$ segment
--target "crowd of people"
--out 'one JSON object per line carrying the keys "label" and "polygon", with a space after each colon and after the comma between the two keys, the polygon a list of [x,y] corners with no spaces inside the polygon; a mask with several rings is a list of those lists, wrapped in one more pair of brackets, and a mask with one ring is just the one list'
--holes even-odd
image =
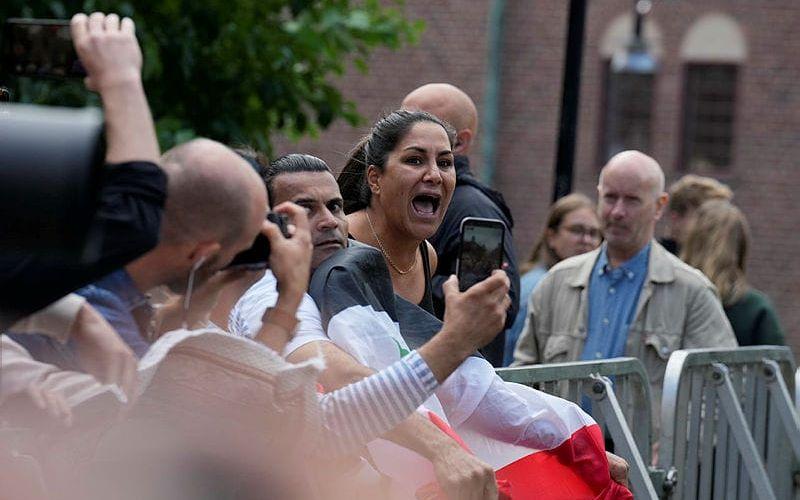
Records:
{"label": "crowd of people", "polygon": [[[768,298],[748,285],[744,269],[750,232],[743,215],[731,202],[732,192],[714,180],[687,176],[665,192],[664,174],[655,159],[629,150],[613,157],[599,174],[597,207],[585,194],[570,194],[554,204],[530,258],[518,267],[513,248],[513,217],[502,196],[473,177],[467,156],[479,126],[476,107],[466,93],[449,84],[427,84],[407,94],[400,109],[380,118],[350,153],[338,173],[320,158],[296,152],[271,161],[261,153],[198,137],[161,154],[141,80],[142,59],[131,19],[96,13],[72,18],[72,39],[87,73],[86,86],[100,95],[106,118],[107,154],[95,222],[102,228],[101,254],[90,262],[64,262],[37,255],[0,257],[3,290],[0,371],[0,429],[33,436],[24,444],[0,445],[0,476],[15,498],[528,498],[535,491],[552,497],[629,498],[626,461],[605,450],[601,428],[577,404],[499,379],[494,367],[633,356],[645,363],[657,404],[667,359],[676,349],[784,342],[783,334]],[[460,223],[466,216],[499,219],[506,226],[502,268],[463,292],[456,276]],[[229,265],[258,238],[267,238],[269,251],[258,264]],[[673,241],[665,246],[655,239],[656,223],[667,210]],[[34,469],[19,459],[21,445],[34,457]],[[279,214],[289,223],[283,229],[266,214]]]}

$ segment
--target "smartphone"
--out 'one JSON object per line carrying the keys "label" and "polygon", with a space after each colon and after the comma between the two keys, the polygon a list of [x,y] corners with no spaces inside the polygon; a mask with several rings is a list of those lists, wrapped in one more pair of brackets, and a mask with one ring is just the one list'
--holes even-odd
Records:
{"label": "smartphone", "polygon": [[502,269],[504,242],[506,227],[502,220],[467,217],[462,220],[460,228],[461,240],[456,272],[458,277],[460,290],[465,291],[473,285],[489,277],[494,269]]}
{"label": "smartphone", "polygon": [[4,24],[2,35],[2,51],[0,55],[0,62],[3,72],[20,76],[57,78],[84,77],[86,73],[75,51],[71,37],[70,22],[65,20],[10,18]]}
{"label": "smartphone", "polygon": [[[252,246],[248,249],[238,253],[227,267],[236,267],[245,268],[249,270],[261,270],[267,268],[270,254],[270,244],[267,237],[259,233]],[[289,221],[287,216],[274,212],[269,212],[266,219],[277,225],[280,229],[284,237],[289,238],[288,226]]]}

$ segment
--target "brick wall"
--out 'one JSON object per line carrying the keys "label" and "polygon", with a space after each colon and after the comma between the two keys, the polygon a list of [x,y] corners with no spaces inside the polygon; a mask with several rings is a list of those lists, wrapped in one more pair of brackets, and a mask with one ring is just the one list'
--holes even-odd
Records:
{"label": "brick wall", "polygon": [[[800,55],[800,39],[795,32],[800,19],[800,4],[794,0],[705,0],[701,2],[674,0],[656,3],[649,18],[660,26],[664,51],[656,80],[651,154],[663,165],[669,183],[684,172],[676,171],[680,153],[683,71],[678,48],[692,21],[709,12],[723,12],[736,18],[748,43],[748,58],[740,70],[733,163],[727,170],[702,172],[720,178],[735,190],[735,200],[750,219],[754,237],[749,265],[750,281],[773,298],[796,353],[800,353],[800,310],[793,303],[800,295],[800,261],[794,258],[800,247],[800,234],[797,230],[800,205],[794,195],[800,191]],[[503,191],[518,220],[514,235],[519,256],[526,256],[536,237],[550,203],[556,147],[568,4],[566,0],[506,1],[503,44],[499,124],[494,185]],[[368,75],[353,71],[342,78],[340,88],[358,103],[360,112],[371,122],[380,112],[394,109],[409,90],[430,81],[447,81],[464,89],[481,109],[486,82],[487,31],[491,0],[409,1],[405,7],[410,18],[423,18],[428,25],[419,45],[398,52],[380,51],[372,57]],[[631,0],[597,0],[588,2],[575,173],[575,189],[593,196],[598,172],[598,137],[601,122],[602,60],[599,54],[599,42],[610,21],[630,10]],[[316,140],[306,140],[296,145],[278,139],[278,152],[307,151],[323,157],[336,169],[341,167],[344,155],[367,129],[337,124]],[[480,165],[480,150],[473,151],[473,164]]]}

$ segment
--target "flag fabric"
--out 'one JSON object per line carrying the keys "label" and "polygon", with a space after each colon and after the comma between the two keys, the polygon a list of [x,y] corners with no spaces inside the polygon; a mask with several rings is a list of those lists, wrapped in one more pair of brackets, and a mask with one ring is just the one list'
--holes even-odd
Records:
{"label": "flag fabric", "polygon": [[[519,384],[506,383],[496,375],[492,366],[477,354],[466,360],[419,410],[444,431],[463,442],[466,448],[493,467],[504,495],[515,500],[566,498],[632,498],[630,492],[610,478],[601,429],[595,422],[575,404]],[[311,281],[309,293],[319,308],[322,326],[331,340],[361,363],[375,370],[380,370],[392,364],[410,350],[421,346],[441,329],[441,322],[421,308],[395,295],[382,253],[371,247],[351,242],[351,246],[333,255],[316,270]],[[432,464],[417,453],[379,438],[368,445],[374,463],[385,474],[391,477],[400,490],[423,497],[436,481]]]}

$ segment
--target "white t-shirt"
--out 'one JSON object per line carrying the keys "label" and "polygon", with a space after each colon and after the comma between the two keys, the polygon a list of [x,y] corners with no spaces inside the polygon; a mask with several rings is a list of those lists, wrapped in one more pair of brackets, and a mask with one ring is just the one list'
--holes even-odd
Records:
{"label": "white t-shirt", "polygon": [[[262,318],[267,308],[272,307],[276,304],[278,298],[277,281],[273,273],[268,269],[263,278],[248,289],[230,312],[228,328],[231,333],[248,338],[254,338],[262,326]],[[284,358],[305,344],[316,341],[330,341],[322,327],[320,313],[314,301],[308,294],[305,294],[297,311],[298,324],[294,338],[286,345],[282,353]]]}

